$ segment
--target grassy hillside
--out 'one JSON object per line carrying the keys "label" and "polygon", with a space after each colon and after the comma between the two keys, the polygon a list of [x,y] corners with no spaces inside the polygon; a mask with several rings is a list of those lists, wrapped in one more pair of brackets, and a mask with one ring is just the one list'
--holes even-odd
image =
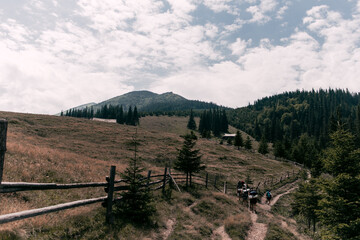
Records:
{"label": "grassy hillside", "polygon": [[[118,174],[126,167],[128,159],[133,156],[132,139],[136,131],[136,127],[74,118],[1,112],[0,117],[8,119],[8,139],[3,181],[48,182],[66,183],[96,181],[104,181],[104,177],[109,174],[110,165],[116,165]],[[170,220],[174,222],[173,238],[185,235],[200,239],[212,233],[214,229],[225,221],[230,222],[233,217],[244,212],[236,207],[237,203],[223,195],[209,192],[198,192],[191,194],[174,193],[172,200],[165,200],[158,195],[158,216],[156,216],[156,225],[148,229],[139,229],[126,225],[117,230],[111,229],[103,224],[104,214],[100,204],[51,214],[0,226],[3,236],[7,234],[25,238],[43,239],[54,238],[79,238],[88,239],[86,233],[92,233],[99,238],[111,238],[120,234],[128,234],[128,238],[140,235],[144,237],[159,236],[167,227]],[[217,174],[224,180],[234,184],[240,179],[244,179],[248,173],[255,182],[295,169],[293,165],[269,159],[264,156],[226,145],[220,145],[218,140],[199,139],[197,144],[208,172],[213,175]],[[177,150],[182,144],[181,135],[186,133],[187,118],[173,117],[146,117],[141,119],[141,124],[137,129],[139,144],[138,153],[146,168],[154,173],[163,173],[164,165],[173,163],[177,156]],[[102,189],[20,192],[13,194],[0,194],[0,215],[27,209],[42,207],[69,201],[106,195]],[[208,215],[209,208],[215,211]],[[220,213],[214,210],[219,207]]]}

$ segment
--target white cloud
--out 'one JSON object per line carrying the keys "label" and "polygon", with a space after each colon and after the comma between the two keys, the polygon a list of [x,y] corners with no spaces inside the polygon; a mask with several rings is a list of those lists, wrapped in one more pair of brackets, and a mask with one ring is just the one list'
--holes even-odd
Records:
{"label": "white cloud", "polygon": [[253,23],[263,24],[271,20],[270,16],[269,16],[266,14],[275,10],[277,5],[277,1],[275,0],[261,0],[259,5],[253,5],[247,8],[246,11],[252,14],[252,19],[249,20],[249,22],[255,22]]}
{"label": "white cloud", "polygon": [[16,41],[14,42],[26,43],[30,34],[29,30],[23,25],[18,23],[17,22],[16,20],[12,19],[8,19],[5,23],[1,23],[0,26],[0,37],[4,39],[11,40]]}
{"label": "white cloud", "polygon": [[[259,98],[286,91],[299,89],[326,88],[347,88],[359,91],[358,77],[360,73],[360,52],[359,48],[360,38],[360,30],[356,27],[360,25],[360,18],[343,19],[339,13],[332,11],[326,6],[317,6],[307,12],[308,16],[303,20],[310,32],[296,30],[289,38],[283,40],[284,46],[273,45],[269,39],[262,39],[259,46],[250,48],[249,43],[239,38],[228,46],[234,56],[238,56],[237,64],[229,61],[223,61],[208,67],[189,69],[171,77],[163,78],[153,85],[153,89],[159,92],[178,89],[179,93],[194,99],[203,99],[220,103],[233,107],[242,106]],[[311,35],[322,37],[325,41],[321,44]]]}
{"label": "white cloud", "polygon": [[204,0],[203,4],[216,13],[225,12],[229,13],[230,14],[236,15],[239,13],[239,9],[229,4],[233,1],[231,0]]}
{"label": "white cloud", "polygon": [[246,41],[239,38],[237,38],[235,42],[230,45],[229,48],[232,52],[233,55],[241,56],[245,51],[247,47],[247,46],[251,44],[251,40]]}
{"label": "white cloud", "polygon": [[246,25],[246,21],[241,19],[242,18],[236,18],[234,22],[232,24],[224,26],[224,30],[222,34],[223,35],[227,35],[233,33],[242,28],[245,23]]}
{"label": "white cloud", "polygon": [[283,6],[279,8],[278,12],[277,10],[276,18],[279,19],[283,19],[283,17],[286,12],[289,8],[289,5],[292,3],[288,2],[287,1],[286,5]]}
{"label": "white cloud", "polygon": [[210,38],[214,38],[218,36],[218,32],[219,30],[217,26],[213,24],[209,24],[209,23],[205,25],[205,35]]}
{"label": "white cloud", "polygon": [[[359,92],[360,58],[360,11],[344,18],[339,12],[326,5],[315,6],[308,10],[302,22],[297,23],[298,29],[286,29],[291,33],[278,39],[281,44],[271,35],[256,32],[258,25],[268,27],[275,22],[270,17],[284,18],[281,24],[286,28],[287,17],[284,13],[294,6],[289,1],[261,0],[232,1],[228,0],[171,0],[167,2],[160,0],[124,1],[110,0],[79,0],[70,7],[63,1],[45,1],[35,0],[23,4],[15,3],[17,11],[4,8],[0,17],[0,97],[7,100],[0,102],[0,110],[6,110],[45,113],[55,113],[61,110],[88,102],[100,101],[147,85],[158,92],[173,91],[190,98],[211,101],[230,106],[242,106],[261,97],[288,90],[335,87],[347,88]],[[212,16],[199,16],[196,10],[201,3],[213,10]],[[242,13],[246,10],[252,14],[250,20],[242,19]],[[216,23],[219,13],[228,19]],[[243,36],[242,31],[245,27],[252,30]],[[360,6],[358,2],[353,2],[354,9]],[[36,23],[27,21],[35,18]]]}
{"label": "white cloud", "polygon": [[187,20],[187,21],[191,21],[192,17],[190,14],[191,12],[195,10],[197,6],[196,4],[196,0],[184,0],[180,1],[176,0],[167,0],[171,6],[172,10],[172,11],[176,16]]}

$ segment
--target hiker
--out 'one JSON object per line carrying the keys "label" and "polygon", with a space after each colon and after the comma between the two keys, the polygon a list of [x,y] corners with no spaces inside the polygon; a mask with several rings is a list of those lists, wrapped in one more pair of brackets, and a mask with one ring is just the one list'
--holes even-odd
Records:
{"label": "hiker", "polygon": [[241,196],[243,201],[243,202],[246,206],[247,208],[248,202],[248,192],[246,188],[244,188],[243,187]]}
{"label": "hiker", "polygon": [[237,196],[239,197],[239,201],[240,201],[242,189],[244,185],[244,181],[239,181],[237,185]]}
{"label": "hiker", "polygon": [[270,203],[272,196],[270,190],[267,190],[266,195],[266,199],[267,199],[266,203],[269,204],[270,204]]}
{"label": "hiker", "polygon": [[257,196],[257,191],[251,188],[249,193],[250,205],[250,211],[252,211],[256,213],[256,206],[258,195]]}

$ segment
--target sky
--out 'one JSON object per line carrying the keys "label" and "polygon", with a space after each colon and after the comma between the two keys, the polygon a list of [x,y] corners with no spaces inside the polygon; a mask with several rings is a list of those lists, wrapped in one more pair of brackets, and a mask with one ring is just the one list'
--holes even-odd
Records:
{"label": "sky", "polygon": [[135,90],[148,90],[158,93],[173,92],[189,99],[207,101],[234,108],[248,105],[258,99],[287,91],[335,88],[347,89],[351,92],[360,92],[360,0],[169,0],[0,0],[0,111],[52,114],[80,105],[92,102],[100,102]]}

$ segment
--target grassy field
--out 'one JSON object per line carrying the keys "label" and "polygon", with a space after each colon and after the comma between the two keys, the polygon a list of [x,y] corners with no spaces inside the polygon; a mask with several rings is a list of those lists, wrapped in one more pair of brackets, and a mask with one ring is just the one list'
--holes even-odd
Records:
{"label": "grassy field", "polygon": [[[118,174],[123,171],[127,165],[128,161],[134,154],[132,140],[136,131],[139,144],[138,155],[143,161],[145,168],[155,173],[162,173],[165,166],[171,166],[177,156],[177,148],[181,148],[183,139],[179,136],[188,133],[186,126],[188,118],[174,117],[150,117],[140,118],[141,125],[137,127],[72,118],[53,116],[0,112],[0,118],[5,118],[9,121],[7,147],[3,177],[3,181],[46,182],[66,183],[98,181],[103,182],[108,174],[111,165],[116,165]],[[0,231],[5,235],[27,238],[45,238],[55,235],[71,236],[70,231],[77,232],[90,226],[80,226],[77,231],[71,221],[82,223],[81,219],[94,219],[89,224],[99,225],[101,238],[111,238],[120,232],[130,237],[141,233],[142,238],[150,237],[164,229],[168,220],[173,218],[175,223],[172,235],[174,239],[187,233],[191,232],[200,239],[214,230],[221,223],[226,222],[229,230],[237,215],[243,214],[241,210],[232,211],[228,209],[236,209],[235,203],[225,197],[218,198],[209,192],[200,191],[197,195],[175,193],[171,201],[159,200],[166,207],[157,206],[159,214],[156,218],[157,225],[153,228],[140,230],[129,226],[123,226],[122,230],[115,230],[103,225],[103,209],[97,205],[64,211],[0,226]],[[294,169],[299,170],[294,165],[269,159],[262,155],[242,149],[238,150],[234,147],[226,144],[220,145],[218,139],[199,139],[196,146],[200,149],[203,161],[207,167],[206,171],[213,176],[218,175],[221,180],[234,184],[240,179],[244,179],[249,174],[255,183],[266,178],[276,177]],[[4,214],[29,209],[47,206],[79,199],[83,199],[105,195],[104,190],[100,189],[34,191],[0,195],[0,214]],[[222,212],[214,218],[206,216],[206,208],[215,208],[221,206]],[[186,214],[190,214],[194,221],[194,226],[186,228],[180,227],[186,225]],[[185,205],[186,201],[198,202],[196,206],[188,213]],[[85,235],[78,233],[78,239],[88,239]],[[169,209],[174,209],[175,214],[168,216]],[[237,131],[231,127],[230,132]]]}

